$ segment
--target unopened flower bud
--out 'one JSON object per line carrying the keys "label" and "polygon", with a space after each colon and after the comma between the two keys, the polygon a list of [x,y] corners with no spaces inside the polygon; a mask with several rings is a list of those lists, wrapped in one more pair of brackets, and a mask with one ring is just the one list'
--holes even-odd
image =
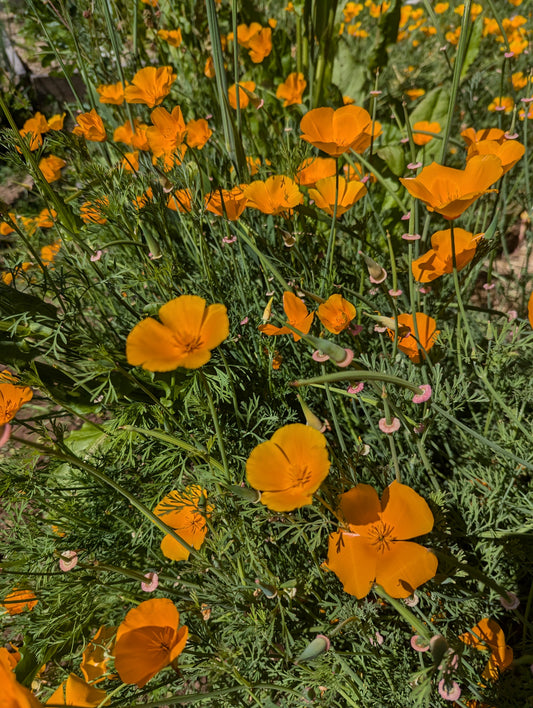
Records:
{"label": "unopened flower bud", "polygon": [[330,642],[329,638],[322,634],[318,634],[313,641],[311,641],[301,654],[296,658],[296,663],[299,663],[316,659],[322,654],[328,651],[330,647]]}
{"label": "unopened flower bud", "polygon": [[326,426],[313,412],[306,404],[298,393],[297,396],[306,420],[306,424],[322,433],[326,430]]}
{"label": "unopened flower bud", "polygon": [[350,350],[347,350],[328,340],[315,337],[311,335],[307,335],[306,339],[320,350],[321,353],[327,355],[338,365],[346,364],[347,357],[350,362],[353,358],[353,352],[350,358]]}
{"label": "unopened flower bud", "polygon": [[268,302],[266,307],[265,308],[262,317],[263,324],[269,321],[271,317],[273,300],[274,300],[274,297],[271,297]]}
{"label": "unopened flower bud", "polygon": [[277,595],[277,589],[273,586],[265,584],[259,583],[261,582],[256,578],[255,582],[258,587],[268,599],[274,599]]}
{"label": "unopened flower bud", "polygon": [[371,283],[378,284],[385,280],[387,276],[387,271],[370,257],[365,254],[360,250],[359,253],[365,261],[369,274]]}

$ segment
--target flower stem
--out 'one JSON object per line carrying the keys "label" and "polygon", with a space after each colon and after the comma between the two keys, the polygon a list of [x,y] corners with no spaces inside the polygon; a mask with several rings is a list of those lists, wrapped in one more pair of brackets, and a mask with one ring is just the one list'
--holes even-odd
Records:
{"label": "flower stem", "polygon": [[215,428],[215,432],[218,446],[222,460],[222,463],[227,483],[231,482],[231,476],[229,468],[225,449],[224,440],[209,384],[205,375],[202,370],[198,371],[198,375],[202,384],[207,397],[208,404],[213,423]]}

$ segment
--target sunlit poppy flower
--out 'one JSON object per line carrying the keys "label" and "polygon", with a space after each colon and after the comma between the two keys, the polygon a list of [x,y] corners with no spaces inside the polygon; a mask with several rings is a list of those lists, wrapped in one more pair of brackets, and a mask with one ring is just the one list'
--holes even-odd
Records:
{"label": "sunlit poppy flower", "polygon": [[214,62],[212,56],[209,56],[206,61],[204,68],[204,74],[207,78],[211,79],[215,77],[216,73],[214,67]]}
{"label": "sunlit poppy flower", "polygon": [[66,113],[56,114],[50,118],[49,118],[47,122],[49,130],[58,131],[63,129],[64,121]]}
{"label": "sunlit poppy flower", "polygon": [[469,160],[464,170],[452,168],[440,165],[435,162],[424,168],[416,178],[400,178],[400,182],[404,185],[410,194],[424,203],[429,211],[435,211],[448,220],[456,219],[475,201],[483,194],[489,191],[489,187],[500,178],[503,172],[500,159],[492,155],[476,156]]}
{"label": "sunlit poppy flower", "polygon": [[77,115],[77,123],[72,132],[74,134],[84,138],[89,141],[102,142],[106,140],[106,131],[102,120],[94,108],[90,112]]}
{"label": "sunlit poppy flower", "polygon": [[100,96],[99,100],[101,104],[122,105],[124,101],[124,86],[121,81],[114,84],[104,85],[97,86],[96,90]]}
{"label": "sunlit poppy flower", "polygon": [[283,83],[278,86],[276,93],[276,97],[279,99],[284,100],[283,107],[302,103],[302,96],[307,84],[306,80],[301,72],[292,72]]}
{"label": "sunlit poppy flower", "polygon": [[89,642],[86,647],[82,655],[82,661],[80,665],[81,672],[88,683],[95,683],[102,679],[107,673],[107,665],[111,654],[116,627],[101,626]]}
{"label": "sunlit poppy flower", "polygon": [[11,645],[14,651],[10,651],[5,647],[0,647],[0,664],[2,664],[9,669],[14,670],[20,660],[21,656],[20,652]]}
{"label": "sunlit poppy flower", "polygon": [[[250,104],[250,99],[247,93],[242,89],[246,89],[252,93],[255,91],[256,85],[254,81],[241,81],[239,84],[239,105],[241,109],[245,108]],[[228,88],[228,99],[231,107],[235,109],[237,108],[236,99],[236,85],[234,84]]]}
{"label": "sunlit poppy flower", "polygon": [[345,23],[349,23],[359,15],[363,9],[363,4],[359,3],[352,2],[348,2],[345,6],[343,10],[343,17]]}
{"label": "sunlit poppy flower", "polygon": [[192,148],[202,149],[212,135],[212,131],[209,127],[207,120],[202,118],[189,121],[186,125],[187,134],[186,139],[187,145]]}
{"label": "sunlit poppy flower", "polygon": [[312,504],[314,494],[328,475],[330,464],[324,435],[314,428],[298,423],[284,426],[276,431],[270,440],[262,443],[253,449],[246,463],[246,473],[248,482],[253,489],[261,490],[261,503],[274,511],[289,511]]}
{"label": "sunlit poppy flower", "polygon": [[521,90],[521,89],[526,87],[528,83],[528,77],[523,74],[525,73],[521,72],[514,72],[511,77],[513,88],[517,91]]}
{"label": "sunlit poppy flower", "polygon": [[356,315],[356,309],[352,304],[337,293],[332,295],[323,303],[319,305],[317,313],[319,319],[322,324],[329,332],[337,334],[341,332],[347,328]]}
{"label": "sunlit poppy flower", "polygon": [[170,92],[173,83],[177,77],[170,66],[157,67],[146,67],[138,71],[133,78],[131,84],[125,88],[125,98],[127,103],[145,104],[150,108],[159,105]]}
{"label": "sunlit poppy flower", "polygon": [[158,30],[157,34],[162,40],[167,42],[171,46],[177,48],[181,45],[182,41],[182,33],[180,28],[173,30],[166,30],[162,29]]}
{"label": "sunlit poppy flower", "polygon": [[[309,313],[304,303],[293,293],[289,291],[285,291],[283,297],[283,306],[288,323],[306,335],[311,327],[314,316],[313,312]],[[275,335],[288,334],[292,334],[295,341],[299,341],[302,337],[286,327],[277,327],[268,323],[260,325],[258,329],[265,334],[270,336]]]}
{"label": "sunlit poppy flower", "polygon": [[336,110],[328,107],[319,108],[311,110],[303,116],[300,125],[303,134],[301,138],[333,157],[337,157],[351,149],[358,153],[362,153],[370,146],[372,139],[377,137],[381,131],[381,127],[378,123],[374,123],[374,129],[372,133],[372,120],[370,115],[365,109],[352,105],[347,105]]}
{"label": "sunlit poppy flower", "polygon": [[[4,221],[0,223],[0,235],[6,236],[14,232],[15,230],[8,221]],[[15,213],[10,212],[9,215],[14,222],[17,218]]]}
{"label": "sunlit poppy flower", "polygon": [[148,125],[141,123],[138,119],[134,119],[133,123],[134,130],[132,130],[131,122],[128,120],[122,125],[117,127],[114,132],[113,137],[114,142],[121,142],[131,146],[135,149],[146,151],[150,149],[150,147],[146,137],[146,132]]}
{"label": "sunlit poppy flower", "polygon": [[[250,40],[262,30],[262,26],[259,22],[253,22],[249,25],[243,24],[238,25],[237,30],[237,38],[238,44],[244,47],[244,48],[248,48]],[[232,41],[234,38],[231,32],[228,36],[228,40]]]}
{"label": "sunlit poppy flower", "polygon": [[[17,379],[9,371],[5,370],[0,373],[0,426],[10,422],[14,417],[23,405],[31,400],[33,396],[32,389],[26,386],[17,385]],[[18,591],[23,595],[32,595],[27,591],[22,590]]]}
{"label": "sunlit poppy flower", "polygon": [[250,59],[255,63],[260,63],[268,56],[269,56],[272,50],[272,31],[270,27],[265,27],[251,37],[248,42],[247,45],[249,52]]}
{"label": "sunlit poppy flower", "polygon": [[[206,491],[196,484],[185,488],[182,492],[175,490],[166,495],[160,503],[154,508],[154,513],[171,528],[187,543],[195,549],[199,549],[203,543],[208,530],[206,522],[212,511],[212,506],[205,503]],[[161,550],[166,557],[176,561],[188,560],[190,552],[169,534],[162,539]]]}
{"label": "sunlit poppy flower", "polygon": [[51,266],[54,261],[56,256],[60,250],[61,246],[61,239],[51,244],[43,246],[40,251],[40,255],[41,261],[44,266]]}
{"label": "sunlit poppy flower", "polygon": [[31,152],[42,146],[43,141],[42,134],[48,132],[50,128],[44,115],[37,111],[33,117],[25,121],[23,128],[19,130],[19,134],[23,137],[28,136],[30,137],[29,146]]}
{"label": "sunlit poppy flower", "polygon": [[234,187],[230,190],[219,189],[205,195],[205,204],[208,211],[220,216],[226,216],[229,220],[234,221],[238,219],[245,209],[248,200],[242,185]]}
{"label": "sunlit poppy flower", "polygon": [[[31,611],[36,605],[38,601],[33,591],[15,588],[12,592],[7,595],[1,604],[7,611],[8,614],[13,615],[20,614],[26,611]],[[6,419],[2,409],[2,391],[5,384],[0,384],[0,424],[4,419],[4,422],[8,422],[16,412]]]}
{"label": "sunlit poppy flower", "polygon": [[178,189],[168,196],[167,207],[173,211],[178,211],[181,213],[188,213],[191,211],[192,195],[189,189]]}
{"label": "sunlit poppy flower", "polygon": [[46,705],[76,706],[82,708],[97,708],[100,704],[105,705],[109,705],[109,699],[106,700],[107,694],[104,690],[98,689],[73,673],[71,673],[68,679],[60,685],[48,700]]}
{"label": "sunlit poppy flower", "polygon": [[338,218],[347,211],[360,199],[367,193],[367,189],[363,183],[356,181],[351,181],[347,182],[343,177],[338,177],[338,193],[337,190],[337,177],[334,176],[317,181],[315,188],[309,188],[309,197],[314,200],[316,206],[333,217],[335,206],[335,201],[337,201],[337,207],[336,214]]}
{"label": "sunlit poppy flower", "polygon": [[309,157],[305,159],[299,166],[295,175],[295,181],[302,186],[314,186],[318,180],[334,176],[336,173],[336,161],[332,158]]}
{"label": "sunlit poppy flower", "polygon": [[489,104],[488,109],[489,112],[501,111],[506,114],[512,112],[514,108],[514,101],[511,97],[507,96],[497,97]]}
{"label": "sunlit poppy flower", "polygon": [[[398,324],[399,330],[398,345],[398,349],[404,353],[415,363],[419,363],[421,358],[425,358],[425,352],[428,352],[433,346],[440,332],[436,328],[436,321],[424,313],[416,312],[416,318],[418,337],[418,341],[415,332],[413,316],[410,314],[402,314],[398,315]],[[394,339],[395,335],[392,330],[388,330],[389,335]]]}
{"label": "sunlit poppy flower", "polygon": [[175,661],[184,649],[188,635],[188,626],[179,627],[179,613],[171,600],[154,598],[143,602],[128,612],[125,619],[118,628],[115,647],[115,667],[123,683],[134,684],[141,688],[160,671]]}
{"label": "sunlit poppy flower", "polygon": [[50,209],[44,208],[35,219],[35,225],[41,228],[50,228],[54,226],[55,222],[55,218],[57,217],[57,213],[54,209]]}
{"label": "sunlit poppy flower", "polygon": [[379,584],[391,597],[402,598],[412,595],[416,588],[434,577],[438,563],[436,556],[426,548],[407,540],[430,532],[434,523],[433,515],[426,501],[410,487],[395,481],[384,490],[381,503],[377,493],[370,485],[360,484],[341,495],[340,512],[347,526],[330,535],[328,555],[326,566],[338,576],[346,592],[361,599],[369,593],[374,583]]}
{"label": "sunlit poppy flower", "polygon": [[67,165],[66,161],[54,155],[50,155],[49,157],[42,158],[39,162],[39,167],[45,179],[49,184],[61,178],[61,169]]}
{"label": "sunlit poppy flower", "polygon": [[126,171],[131,173],[139,171],[139,152],[140,151],[136,150],[132,152],[125,152],[122,160],[119,166]]}
{"label": "sunlit poppy flower", "polygon": [[211,351],[229,336],[229,323],[226,308],[223,304],[212,304],[207,307],[204,299],[195,295],[183,295],[168,302],[159,309],[159,316],[161,323],[153,318],[146,318],[135,326],[128,336],[126,344],[126,355],[129,364],[151,371],[172,371],[179,367],[191,369],[199,368],[211,359]]}
{"label": "sunlit poppy flower", "polygon": [[505,131],[497,128],[491,128],[481,129],[477,131],[473,128],[467,128],[460,133],[469,148],[472,144],[484,141],[495,141],[499,143],[505,142]]}
{"label": "sunlit poppy flower", "polygon": [[109,199],[105,196],[94,201],[87,201],[82,204],[80,208],[80,216],[84,223],[91,223],[104,224],[108,221],[105,215],[105,211],[109,204]]}
{"label": "sunlit poppy flower", "polygon": [[2,699],[2,706],[6,706],[6,708],[42,708],[41,702],[27,689],[19,684],[16,679],[15,674],[4,662],[0,661],[0,684],[2,692],[1,701]]}
{"label": "sunlit poppy flower", "polygon": [[250,183],[245,189],[245,194],[248,200],[247,206],[256,208],[263,213],[270,214],[290,213],[291,208],[303,203],[303,196],[299,190],[297,184],[287,176],[279,175],[270,176],[266,181],[257,180]]}
{"label": "sunlit poppy flower", "polygon": [[[424,134],[426,132],[439,134],[441,127],[438,122],[419,121],[414,124],[412,128],[413,132],[413,141],[416,145],[421,146],[425,145],[433,140],[433,136]],[[419,131],[424,131],[424,133],[420,133]]]}
{"label": "sunlit poppy flower", "polygon": [[484,618],[474,627],[467,632],[459,636],[459,639],[467,645],[479,650],[486,651],[491,651],[491,656],[481,676],[486,680],[490,680],[494,681],[498,680],[500,673],[504,671],[509,667],[513,660],[513,652],[512,648],[506,645],[504,633],[502,629],[496,621],[490,618]]}
{"label": "sunlit poppy flower", "polygon": [[467,162],[477,155],[496,155],[500,160],[502,166],[503,174],[507,173],[523,156],[525,152],[525,146],[516,140],[506,140],[502,143],[490,140],[484,140],[472,144],[468,149],[467,158]]}
{"label": "sunlit poppy flower", "polygon": [[369,6],[368,4],[370,16],[378,20],[383,14],[387,12],[390,8],[391,2],[386,2],[376,3],[370,2]]}
{"label": "sunlit poppy flower", "polygon": [[[414,278],[417,282],[430,282],[444,274],[453,272],[453,260],[451,244],[451,229],[435,232],[431,238],[432,248],[427,252],[412,262],[412,270]],[[454,237],[457,271],[463,269],[474,257],[479,239],[484,235],[479,233],[475,236],[471,233],[456,227],[454,231]]]}
{"label": "sunlit poppy flower", "polygon": [[419,88],[412,88],[414,89],[409,89],[405,91],[405,93],[411,100],[415,100],[423,96],[427,92],[423,89]]}

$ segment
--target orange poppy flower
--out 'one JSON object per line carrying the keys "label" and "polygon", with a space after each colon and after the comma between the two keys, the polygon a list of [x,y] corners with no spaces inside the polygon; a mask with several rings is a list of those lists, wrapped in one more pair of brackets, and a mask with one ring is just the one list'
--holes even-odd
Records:
{"label": "orange poppy flower", "polygon": [[199,368],[210,360],[212,350],[229,336],[229,322],[224,304],[212,304],[207,307],[204,299],[195,295],[183,295],[168,302],[159,309],[159,316],[162,323],[150,317],[137,324],[128,336],[126,344],[126,355],[129,364],[151,371],[172,371],[179,367],[191,369]]}
{"label": "orange poppy flower", "polygon": [[[429,351],[433,346],[440,331],[436,330],[436,321],[424,313],[416,312],[416,318],[418,337],[418,342],[415,336],[414,322],[412,314],[402,314],[398,315],[398,326],[399,330],[398,349],[404,353],[415,363],[419,363],[421,358],[425,358],[425,353]],[[389,335],[393,340],[396,336],[392,330],[388,330]]]}
{"label": "orange poppy flower", "polygon": [[211,79],[215,77],[216,73],[215,73],[213,57],[209,56],[206,61],[204,68],[204,74],[207,78]]}
{"label": "orange poppy flower", "polygon": [[290,213],[292,208],[303,203],[303,196],[299,190],[297,185],[293,180],[286,176],[280,175],[275,175],[270,177],[265,181],[258,180],[251,183],[245,188],[245,194],[249,202],[247,206],[253,207],[259,210],[263,213],[270,214]]}
{"label": "orange poppy flower", "polygon": [[262,28],[250,38],[247,44],[250,58],[253,63],[260,63],[268,56],[269,56],[272,50],[272,29],[269,27]]}
{"label": "orange poppy flower", "polygon": [[421,146],[425,145],[433,140],[433,136],[420,133],[419,131],[434,133],[440,133],[441,127],[438,122],[419,121],[413,125],[413,141],[416,145]]}
{"label": "orange poppy flower", "polygon": [[347,527],[330,535],[327,568],[334,572],[342,583],[346,592],[362,599],[369,593],[375,581],[392,597],[399,598],[408,597],[419,586],[434,577],[438,563],[436,556],[426,548],[407,540],[427,533],[433,528],[434,518],[426,501],[410,487],[394,481],[383,493],[381,503],[376,491],[368,484],[360,484],[341,495],[340,510]]}
{"label": "orange poppy flower", "polygon": [[503,173],[500,159],[494,155],[474,156],[467,164],[465,169],[461,170],[440,165],[435,162],[424,168],[418,176],[413,178],[399,178],[401,182],[412,196],[421,200],[426,206],[429,211],[434,211],[442,215],[446,220],[453,220],[459,216],[475,201],[483,194],[489,191],[489,187],[500,178]]}
{"label": "orange poppy flower", "polygon": [[125,152],[124,157],[121,162],[120,165],[121,168],[131,173],[139,171],[139,152],[140,151],[136,150],[132,152]]}
{"label": "orange poppy flower", "polygon": [[274,511],[290,511],[313,503],[312,497],[328,474],[330,466],[325,436],[314,428],[298,423],[284,426],[276,431],[270,440],[260,444],[253,449],[246,463],[246,472],[248,483],[255,489],[261,490],[261,503]]}
{"label": "orange poppy flower", "polygon": [[305,114],[300,123],[300,128],[304,133],[301,138],[333,157],[337,157],[351,149],[358,153],[362,153],[370,146],[372,139],[377,137],[381,131],[379,123],[374,123],[374,130],[372,134],[372,120],[370,115],[365,109],[352,105],[348,105],[335,110],[333,108],[325,107],[314,109]]}
{"label": "orange poppy flower", "polygon": [[304,75],[300,72],[292,72],[283,83],[278,86],[276,93],[276,97],[279,99],[284,100],[283,107],[302,103],[302,97],[307,85]]}
{"label": "orange poppy flower", "polygon": [[82,655],[82,661],[80,665],[81,672],[88,683],[95,683],[101,680],[107,674],[107,666],[111,653],[115,635],[116,627],[101,626],[87,645]]}
{"label": "orange poppy flower", "polygon": [[90,112],[77,115],[77,123],[72,132],[74,134],[84,138],[89,141],[102,142],[106,140],[106,131],[102,120],[94,108]]}
{"label": "orange poppy flower", "polygon": [[[252,81],[241,81],[239,84],[239,105],[242,110],[250,104],[250,98],[244,89],[251,93],[255,92],[256,84]],[[234,84],[228,88],[228,99],[231,107],[235,109],[237,108],[236,99],[236,84]]]}
{"label": "orange poppy flower", "polygon": [[[367,189],[363,183],[358,181],[347,181],[342,177],[338,177],[338,183],[337,206],[336,216],[339,217],[347,211],[360,199],[367,193]],[[314,200],[316,206],[333,217],[335,205],[337,178],[333,176],[318,181],[315,188],[308,189],[310,198]]]}
{"label": "orange poppy flower", "polygon": [[513,99],[509,96],[505,96],[501,97],[496,97],[489,105],[487,111],[492,112],[503,110],[505,114],[511,113],[514,109],[515,104]]}
{"label": "orange poppy flower", "polygon": [[146,128],[146,137],[151,150],[155,158],[174,155],[178,150],[181,157],[184,152],[182,148],[187,130],[180,107],[176,106],[170,114],[165,108],[161,107],[156,108],[150,115],[153,126]]}
{"label": "orange poppy flower", "polygon": [[2,664],[9,669],[14,670],[20,660],[21,656],[19,651],[11,643],[11,647],[15,650],[10,652],[6,647],[0,647],[0,664]]}
{"label": "orange poppy flower", "polygon": [[105,104],[122,105],[124,101],[124,86],[120,80],[118,83],[107,85],[101,85],[96,88],[100,98],[99,99],[100,103]]}
{"label": "orange poppy flower", "polygon": [[[16,266],[14,270],[14,275],[10,272],[5,272],[1,274],[2,283],[3,282],[7,285],[12,285],[15,276],[15,278],[28,270],[33,266],[33,262],[21,262],[20,266]],[[1,414],[1,398],[0,400],[0,416]],[[2,429],[2,425],[0,422],[0,434]]]}
{"label": "orange poppy flower", "polygon": [[104,705],[108,705],[109,701],[106,691],[94,687],[75,674],[71,673],[68,679],[60,685],[48,700],[46,705],[76,706],[86,708],[97,708],[100,704]]}
{"label": "orange poppy flower", "polygon": [[66,113],[56,114],[50,118],[49,118],[47,122],[49,130],[57,131],[62,130]]}
{"label": "orange poppy flower", "polygon": [[332,158],[311,157],[304,160],[299,166],[295,175],[295,181],[302,186],[314,186],[318,180],[334,176],[336,173],[336,161]]}
{"label": "orange poppy flower", "polygon": [[[444,274],[453,272],[453,259],[451,245],[451,229],[435,232],[431,238],[432,249],[412,262],[412,271],[416,282],[430,282]],[[463,269],[474,257],[479,239],[484,235],[479,233],[475,236],[471,233],[456,227],[454,231],[454,237],[457,271]]]}
{"label": "orange poppy flower", "polygon": [[57,216],[57,212],[53,209],[44,208],[35,219],[35,225],[41,228],[49,228],[54,226],[55,221],[54,221]]}
{"label": "orange poppy flower", "polygon": [[174,211],[178,211],[181,213],[188,213],[191,211],[192,195],[189,189],[179,189],[170,194],[167,201],[167,207]]}
{"label": "orange poppy flower", "polygon": [[140,689],[162,669],[174,662],[184,649],[188,635],[188,626],[183,626],[178,629],[180,614],[170,599],[152,599],[141,603],[127,613],[126,617],[117,630],[115,650],[115,667],[122,681],[128,684],[136,684]]}
{"label": "orange poppy flower", "polygon": [[229,220],[234,221],[238,219],[243,212],[247,204],[248,199],[242,186],[236,186],[229,190],[220,189],[205,195],[205,201],[206,209],[211,212],[220,216],[226,216]]}
{"label": "orange poppy flower", "polygon": [[320,321],[325,328],[331,333],[338,334],[347,328],[356,315],[356,310],[352,303],[343,298],[340,294],[333,294],[323,303],[319,305],[317,314]]}
{"label": "orange poppy flower", "polygon": [[151,108],[160,104],[170,92],[173,83],[177,77],[170,66],[157,67],[146,67],[138,71],[133,78],[131,85],[127,86],[124,91],[126,103],[144,104]]}
{"label": "orange poppy flower", "polygon": [[133,131],[130,121],[128,120],[122,125],[117,127],[114,132],[113,137],[114,142],[121,142],[131,146],[135,149],[146,151],[150,149],[146,136],[147,125],[142,123],[137,119],[133,119],[134,129]]}
{"label": "orange poppy flower", "polygon": [[207,120],[202,118],[189,121],[186,125],[187,134],[186,139],[187,145],[192,148],[202,149],[212,135],[212,131],[209,127]]}
{"label": "orange poppy flower", "polygon": [[507,669],[513,661],[513,652],[512,648],[506,645],[504,633],[500,626],[495,620],[488,618],[484,618],[477,625],[467,632],[459,636],[459,639],[467,645],[479,650],[492,652],[490,658],[481,676],[486,680],[496,681],[499,677],[500,673]]}
{"label": "orange poppy flower", "polygon": [[[6,236],[14,232],[15,230],[11,225],[11,224],[5,221],[4,221],[0,223],[0,235]],[[12,220],[15,221],[17,217],[15,213],[10,212],[9,215]]]}
{"label": "orange poppy flower", "polygon": [[181,45],[182,41],[182,33],[180,28],[173,30],[166,30],[162,29],[158,30],[157,34],[162,40],[167,42],[171,46],[177,48]]}
{"label": "orange poppy flower", "polygon": [[19,684],[16,679],[14,672],[0,660],[0,684],[2,688],[2,705],[8,708],[42,708],[42,704],[30,691]]}
{"label": "orange poppy flower", "polygon": [[[308,333],[311,327],[314,316],[313,312],[309,313],[304,303],[293,293],[289,291],[285,291],[283,295],[283,307],[289,323],[304,334]],[[295,341],[299,341],[302,337],[286,327],[276,327],[270,324],[262,324],[257,328],[263,333],[270,336],[284,334],[292,334]]]}
{"label": "orange poppy flower", "polygon": [[[31,400],[34,395],[30,387],[17,385],[17,379],[7,371],[5,370],[0,373],[0,426],[10,422],[23,405]],[[29,591],[19,591],[24,594]]]}
{"label": "orange poppy flower", "polygon": [[49,184],[61,178],[61,169],[67,165],[66,161],[56,156],[50,154],[50,156],[43,158],[39,161],[39,167],[45,179]]}
{"label": "orange poppy flower", "polygon": [[[20,614],[25,611],[31,611],[36,605],[38,601],[33,591],[15,588],[11,593],[7,595],[1,604],[6,609],[8,614],[13,615]],[[0,384],[0,402],[1,404],[1,387],[6,384]],[[0,406],[0,423],[2,419],[1,406]]]}
{"label": "orange poppy flower", "polygon": [[80,208],[80,216],[84,223],[91,223],[104,224],[108,221],[104,214],[105,209],[109,206],[109,200],[106,196],[102,198],[94,201],[95,202],[87,201],[82,204]]}
{"label": "orange poppy flower", "polygon": [[19,130],[20,137],[30,136],[29,147],[31,152],[42,146],[43,141],[42,134],[48,132],[50,128],[44,115],[37,111],[33,117],[25,121],[23,128]]}
{"label": "orange poppy flower", "polygon": [[50,266],[54,262],[55,258],[61,247],[61,240],[59,239],[58,241],[48,245],[43,246],[40,251],[41,260],[44,266]]}
{"label": "orange poppy flower", "polygon": [[[243,24],[238,25],[237,30],[237,38],[238,44],[244,47],[244,48],[248,48],[249,42],[255,35],[261,31],[262,26],[259,22],[253,22],[249,25]],[[228,33],[228,40],[233,41],[234,38],[233,33]]]}
{"label": "orange poppy flower", "polygon": [[[174,490],[164,497],[154,509],[154,514],[160,518],[193,548],[199,549],[203,543],[208,530],[205,519],[211,515],[212,506],[204,504],[205,511],[200,509],[200,503],[205,502],[206,490],[197,485],[193,485],[185,488],[183,492]],[[166,557],[176,561],[187,560],[191,553],[168,533],[161,542],[161,550]]]}
{"label": "orange poppy flower", "polygon": [[533,291],[530,295],[528,302],[528,319],[531,326],[533,329]]}
{"label": "orange poppy flower", "polygon": [[415,100],[423,96],[427,92],[423,89],[419,88],[412,88],[414,89],[409,89],[405,91],[406,95],[412,100]]}
{"label": "orange poppy flower", "polygon": [[477,155],[495,155],[500,159],[502,167],[503,174],[507,173],[523,156],[525,152],[525,146],[516,140],[505,140],[504,143],[490,140],[484,140],[474,143],[469,147],[467,155],[467,162]]}
{"label": "orange poppy flower", "polygon": [[494,141],[501,143],[505,141],[505,131],[497,128],[490,128],[482,129],[477,131],[473,128],[467,128],[460,133],[469,148],[474,143],[487,140]]}

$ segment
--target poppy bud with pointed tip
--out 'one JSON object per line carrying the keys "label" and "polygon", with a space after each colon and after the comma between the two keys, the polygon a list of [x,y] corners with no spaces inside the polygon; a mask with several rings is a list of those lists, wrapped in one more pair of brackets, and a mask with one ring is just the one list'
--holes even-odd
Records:
{"label": "poppy bud with pointed tip", "polygon": [[330,341],[325,339],[315,337],[311,335],[307,335],[306,339],[324,354],[326,354],[337,364],[344,362],[346,360],[347,354],[345,349]]}
{"label": "poppy bud with pointed tip", "polygon": [[359,253],[365,261],[369,274],[371,282],[375,284],[379,284],[385,280],[387,276],[387,271],[380,265],[370,257],[365,254],[360,250]]}
{"label": "poppy bud with pointed tip", "polygon": [[303,400],[301,396],[297,393],[297,397],[300,404],[306,420],[306,424],[322,433],[326,430],[326,426],[313,412],[306,404]]}
{"label": "poppy bud with pointed tip", "polygon": [[296,663],[299,663],[316,659],[322,654],[328,651],[331,643],[328,637],[319,633],[307,646],[301,654],[296,658]]}
{"label": "poppy bud with pointed tip", "polygon": [[276,588],[270,585],[263,584],[256,578],[255,582],[258,587],[263,593],[267,598],[272,599],[276,597],[278,593]]}
{"label": "poppy bud with pointed tip", "polygon": [[273,295],[269,300],[265,308],[262,317],[263,324],[269,321],[271,317],[273,300],[275,300],[274,299]]}

